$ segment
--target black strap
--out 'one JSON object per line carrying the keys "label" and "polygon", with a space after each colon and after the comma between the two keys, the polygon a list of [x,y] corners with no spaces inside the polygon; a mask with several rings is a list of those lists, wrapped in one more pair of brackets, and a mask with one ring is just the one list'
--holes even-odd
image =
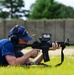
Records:
{"label": "black strap", "polygon": [[68,47],[69,45],[69,39],[68,39],[64,42],[60,42],[62,50],[61,48],[61,63],[57,64],[56,67],[61,65],[63,63],[64,59],[64,55],[63,51],[67,45]]}
{"label": "black strap", "polygon": [[58,64],[54,66],[57,67],[61,65],[63,63],[64,59],[64,53],[63,52],[64,48],[62,48],[61,53],[61,62]]}

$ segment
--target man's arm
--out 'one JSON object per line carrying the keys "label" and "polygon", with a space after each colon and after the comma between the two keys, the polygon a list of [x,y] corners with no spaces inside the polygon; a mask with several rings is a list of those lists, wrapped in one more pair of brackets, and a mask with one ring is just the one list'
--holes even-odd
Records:
{"label": "man's arm", "polygon": [[14,66],[18,65],[22,65],[22,64],[26,63],[30,56],[36,53],[38,51],[34,50],[32,50],[30,51],[23,56],[18,58],[17,58],[14,56],[10,55],[6,55],[5,57],[7,61],[9,64],[10,65],[14,65]]}
{"label": "man's arm", "polygon": [[34,63],[40,63],[43,59],[43,54],[42,53],[38,55],[34,60],[28,59],[25,64]]}

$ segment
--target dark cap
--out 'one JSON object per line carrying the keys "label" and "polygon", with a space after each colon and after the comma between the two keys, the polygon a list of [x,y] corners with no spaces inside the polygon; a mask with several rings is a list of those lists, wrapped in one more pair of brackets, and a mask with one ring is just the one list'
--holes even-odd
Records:
{"label": "dark cap", "polygon": [[15,26],[9,31],[9,35],[7,36],[11,37],[12,35],[16,35],[17,37],[22,39],[25,40],[29,41],[33,39],[32,38],[28,33],[25,28],[26,27],[15,25],[17,26]]}

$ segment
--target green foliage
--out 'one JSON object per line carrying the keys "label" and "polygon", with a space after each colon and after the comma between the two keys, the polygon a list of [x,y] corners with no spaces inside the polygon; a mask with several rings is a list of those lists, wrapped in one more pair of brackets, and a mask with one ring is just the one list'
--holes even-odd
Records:
{"label": "green foliage", "polygon": [[0,14],[0,16],[1,18],[6,19],[8,17],[9,13],[7,12],[2,11]]}
{"label": "green foliage", "polygon": [[51,19],[55,18],[53,19],[64,18],[74,18],[73,12],[74,14],[74,9],[72,7],[68,7],[64,5],[57,2],[54,1],[56,0],[36,0],[36,3],[31,6],[31,13],[30,11],[29,19],[45,19],[43,18],[47,19]]}

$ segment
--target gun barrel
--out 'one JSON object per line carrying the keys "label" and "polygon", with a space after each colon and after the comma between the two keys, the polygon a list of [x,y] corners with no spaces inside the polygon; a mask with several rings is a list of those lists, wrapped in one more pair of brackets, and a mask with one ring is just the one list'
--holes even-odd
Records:
{"label": "gun barrel", "polygon": [[69,44],[70,46],[74,46],[74,44]]}

